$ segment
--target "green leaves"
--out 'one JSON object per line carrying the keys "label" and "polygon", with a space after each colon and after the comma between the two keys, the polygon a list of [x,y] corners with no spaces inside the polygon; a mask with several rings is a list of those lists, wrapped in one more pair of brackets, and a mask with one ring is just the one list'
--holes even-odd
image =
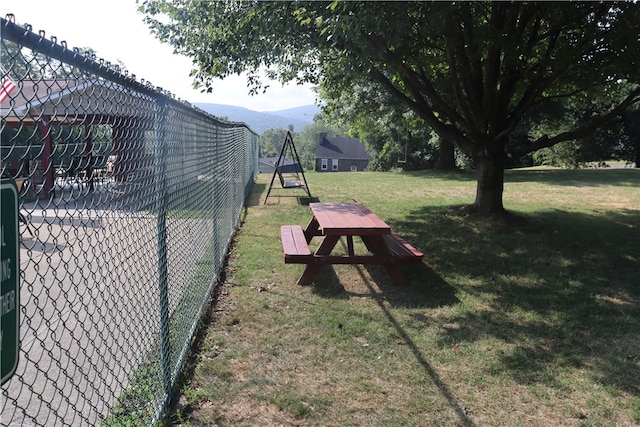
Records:
{"label": "green leaves", "polygon": [[[364,80],[376,85],[418,116],[442,137],[471,153],[479,145],[490,150],[503,144],[534,108],[537,115],[553,110],[558,102],[574,102],[587,94],[611,100],[609,111],[622,110],[636,100],[612,95],[619,81],[637,83],[640,78],[640,40],[632,28],[640,28],[640,6],[634,3],[558,2],[551,3],[457,2],[312,2],[227,2],[148,0],[140,7],[147,22],[158,38],[194,59],[196,85],[209,87],[212,80],[247,71],[251,77],[247,83],[253,92],[264,89],[258,76],[263,69],[276,80],[320,83],[328,96],[338,97],[350,95],[353,82]],[[534,151],[543,145],[571,138],[582,133],[564,133],[524,146],[518,137],[518,155]],[[598,115],[607,118],[607,110]]]}

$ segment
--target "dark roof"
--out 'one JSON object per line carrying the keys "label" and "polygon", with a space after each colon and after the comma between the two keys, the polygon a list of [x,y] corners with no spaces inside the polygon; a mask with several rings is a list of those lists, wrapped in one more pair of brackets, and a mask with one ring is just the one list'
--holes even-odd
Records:
{"label": "dark roof", "polygon": [[360,160],[370,160],[371,156],[367,153],[365,145],[358,138],[340,137],[323,136],[316,150],[316,158],[336,158]]}
{"label": "dark roof", "polygon": [[[259,159],[259,168],[262,173],[269,171],[269,172],[273,172],[276,163],[278,159],[277,155],[276,157],[264,157]],[[283,159],[281,166],[281,173],[291,173],[300,172],[301,166],[297,165],[293,159]]]}
{"label": "dark roof", "polygon": [[91,80],[63,79],[45,79],[41,80],[21,80],[15,82],[16,87],[0,105],[3,118],[9,121],[16,120],[27,122],[44,115],[51,116],[53,121],[73,121],[81,119],[87,116],[114,117],[138,117],[148,115],[154,110],[154,105],[151,100],[138,93],[112,82],[95,79]]}

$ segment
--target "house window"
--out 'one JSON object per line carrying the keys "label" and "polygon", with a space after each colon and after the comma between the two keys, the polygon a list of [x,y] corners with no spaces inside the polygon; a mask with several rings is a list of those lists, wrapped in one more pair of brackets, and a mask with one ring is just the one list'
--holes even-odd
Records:
{"label": "house window", "polygon": [[328,168],[328,159],[321,159],[321,170],[326,171]]}
{"label": "house window", "polygon": [[357,166],[356,165],[352,165],[350,169],[352,173],[353,172],[357,172],[358,170]]}
{"label": "house window", "polygon": [[332,159],[332,170],[334,171],[338,171],[338,159]]}

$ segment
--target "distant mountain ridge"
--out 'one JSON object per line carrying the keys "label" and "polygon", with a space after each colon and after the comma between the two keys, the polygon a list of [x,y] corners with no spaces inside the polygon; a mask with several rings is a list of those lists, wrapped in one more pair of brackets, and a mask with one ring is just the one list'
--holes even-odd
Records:
{"label": "distant mountain ridge", "polygon": [[306,126],[313,123],[313,117],[320,112],[319,106],[311,105],[297,107],[283,110],[266,112],[260,112],[241,107],[220,104],[202,103],[194,103],[193,105],[217,117],[224,118],[231,121],[242,122],[246,123],[256,133],[261,134],[268,129],[288,129],[290,124],[294,126],[294,130],[299,131]]}

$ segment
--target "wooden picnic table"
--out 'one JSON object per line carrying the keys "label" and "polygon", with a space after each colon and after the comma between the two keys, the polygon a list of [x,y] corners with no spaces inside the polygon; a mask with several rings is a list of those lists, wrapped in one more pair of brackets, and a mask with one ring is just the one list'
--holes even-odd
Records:
{"label": "wooden picnic table", "polygon": [[[310,203],[310,208],[314,216],[304,230],[299,226],[287,225],[281,227],[281,235],[285,256],[285,263],[302,263],[307,265],[304,272],[297,283],[301,285],[307,285],[313,282],[323,264],[376,264],[383,265],[390,277],[393,284],[404,284],[404,278],[398,268],[399,264],[422,262],[423,254],[408,243],[393,231],[391,227],[361,203]],[[348,252],[344,255],[331,254],[337,243],[342,237],[346,238]],[[353,241],[353,237],[360,237],[369,253],[365,254],[355,254]],[[308,246],[312,239],[317,236],[324,238],[313,255]]]}

